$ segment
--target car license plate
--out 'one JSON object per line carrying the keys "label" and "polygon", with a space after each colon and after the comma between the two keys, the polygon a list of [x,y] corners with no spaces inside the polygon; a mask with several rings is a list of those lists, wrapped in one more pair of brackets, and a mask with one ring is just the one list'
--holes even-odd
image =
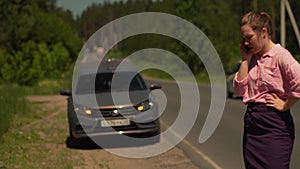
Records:
{"label": "car license plate", "polygon": [[121,126],[125,126],[130,125],[130,120],[128,119],[118,119],[114,120],[105,120],[101,121],[101,127],[106,127]]}

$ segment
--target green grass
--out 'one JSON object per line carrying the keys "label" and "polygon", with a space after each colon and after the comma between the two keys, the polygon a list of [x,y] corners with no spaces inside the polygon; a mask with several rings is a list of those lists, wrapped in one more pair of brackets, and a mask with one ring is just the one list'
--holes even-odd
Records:
{"label": "green grass", "polygon": [[[44,169],[48,168],[50,169],[55,168],[70,169],[76,166],[83,166],[80,154],[79,156],[74,150],[66,148],[65,142],[68,135],[67,129],[66,112],[61,112],[57,113],[54,120],[48,120],[47,116],[52,113],[57,111],[56,106],[51,106],[47,109],[41,108],[45,102],[29,102],[25,97],[29,95],[59,94],[59,89],[71,86],[71,72],[60,79],[58,80],[43,80],[33,86],[21,86],[13,84],[4,84],[0,85],[0,117],[0,168]],[[59,128],[57,124],[62,124]]]}
{"label": "green grass", "polygon": [[71,88],[72,82],[71,82],[73,70],[73,66],[69,66],[71,67],[69,71],[62,75],[61,79],[55,80],[44,80],[39,82],[33,86],[21,86],[14,84],[1,84],[0,87],[0,141],[2,136],[9,128],[10,124],[12,120],[16,114],[23,114],[29,111],[30,107],[29,103],[26,101],[25,96],[32,95],[40,95],[59,94],[60,89],[65,88]]}
{"label": "green grass", "polygon": [[29,108],[28,104],[24,97],[25,93],[24,92],[20,87],[13,85],[3,85],[1,86],[0,87],[0,94],[1,92],[0,99],[0,108],[1,106],[0,113],[0,139],[3,134],[8,130],[10,123],[14,115],[18,113],[21,114],[26,112]]}
{"label": "green grass", "polygon": [[36,84],[33,86],[24,86],[21,88],[25,91],[26,95],[41,95],[58,94],[62,88],[67,88],[71,89],[72,85],[72,77],[74,66],[75,65],[71,65],[69,70],[63,74],[61,75],[60,79],[47,79],[40,81]]}
{"label": "green grass", "polygon": [[[156,69],[148,69],[141,72],[142,73],[144,77],[148,77],[153,78],[165,80],[174,80],[174,78],[169,74],[163,71]],[[199,74],[194,76],[195,79],[197,83],[201,83],[208,84],[210,83],[209,77],[208,77],[207,73],[203,72],[204,73],[199,73]],[[183,80],[185,79],[180,79]],[[183,76],[182,78],[184,78]]]}
{"label": "green grass", "polygon": [[205,72],[201,72],[203,73],[199,73],[199,74],[195,76],[196,81],[199,83],[209,84],[210,82],[208,74]]}
{"label": "green grass", "polygon": [[170,75],[167,73],[157,69],[149,69],[145,70],[141,72],[145,77],[149,77],[161,79],[168,80],[174,80],[171,75]]}
{"label": "green grass", "polygon": [[48,102],[43,101],[41,102],[30,102],[30,109],[22,113],[16,113],[14,114],[9,128],[7,132],[3,134],[0,143],[0,168],[11,168],[34,169],[50,169],[55,168],[66,169],[70,169],[74,167],[79,167],[84,165],[80,155],[76,150],[68,149],[65,144],[66,139],[68,135],[66,113],[58,111],[57,106],[43,107],[48,104]]}
{"label": "green grass", "polygon": [[0,109],[0,139],[3,134],[8,130],[11,120],[13,119],[16,114],[23,114],[29,111],[30,107],[29,103],[26,101],[25,97],[28,95],[34,95],[55,94],[59,94],[60,89],[62,88],[69,87],[71,86],[69,81],[67,80],[44,80],[33,86],[27,87],[29,86],[20,86],[13,84],[9,84],[1,85],[0,88]]}
{"label": "green grass", "polygon": [[60,90],[63,88],[71,88],[71,82],[68,82],[70,81],[63,79],[59,79],[61,80],[44,80],[39,82],[35,85],[34,86],[30,86],[22,87],[22,88],[26,94],[27,95],[46,95],[55,94],[59,94]]}

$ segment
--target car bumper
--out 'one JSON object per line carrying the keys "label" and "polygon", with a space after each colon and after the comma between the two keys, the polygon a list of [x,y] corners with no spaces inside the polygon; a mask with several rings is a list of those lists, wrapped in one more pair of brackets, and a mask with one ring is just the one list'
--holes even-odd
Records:
{"label": "car bumper", "polygon": [[[77,115],[77,119],[70,127],[70,131],[73,137],[76,138],[82,138],[102,136],[109,135],[116,135],[120,134],[131,135],[147,135],[152,133],[157,135],[160,131],[160,127],[159,120],[157,117],[153,116],[132,116],[113,118],[92,118],[85,115]],[[117,126],[109,127],[111,126],[105,127],[103,127],[102,124],[103,121],[112,120],[123,120],[125,119],[129,119],[130,123],[126,125]],[[141,119],[145,120],[143,122],[139,121]],[[144,114],[152,114],[150,113],[145,113],[144,111]]]}
{"label": "car bumper", "polygon": [[104,132],[100,132],[94,131],[86,132],[83,130],[78,130],[72,131],[72,134],[74,138],[88,138],[102,136],[116,135],[118,134],[131,135],[131,134],[135,135],[157,133],[159,132],[159,129],[157,128],[153,129],[149,129],[133,130],[129,130],[119,131],[115,130],[115,131]]}

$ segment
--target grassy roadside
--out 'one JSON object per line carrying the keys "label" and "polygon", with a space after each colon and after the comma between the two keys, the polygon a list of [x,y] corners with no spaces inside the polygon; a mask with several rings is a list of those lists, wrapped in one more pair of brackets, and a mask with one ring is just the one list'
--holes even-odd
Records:
{"label": "grassy roadside", "polygon": [[77,155],[76,150],[68,149],[65,144],[65,141],[67,137],[66,113],[60,111],[54,106],[44,106],[48,101],[39,101],[37,102],[32,102],[30,106],[30,111],[15,114],[8,130],[2,137],[0,144],[0,168],[42,169],[53,168],[67,169],[83,165],[80,159],[80,155]]}
{"label": "grassy roadside", "polygon": [[34,86],[29,87],[14,85],[0,85],[0,104],[1,108],[0,113],[0,168],[8,168],[37,169],[56,168],[63,169],[74,168],[74,166],[82,166],[80,156],[76,151],[66,148],[65,142],[68,135],[66,116],[66,112],[57,109],[57,104],[50,103],[51,107],[43,108],[44,106],[50,104],[44,101],[30,102],[25,98],[29,95],[41,95],[58,94],[60,89],[64,87],[69,87],[71,83],[70,79],[71,72],[69,76],[61,80],[45,80],[40,82]]}
{"label": "grassy roadside", "polygon": [[24,98],[28,95],[33,95],[54,94],[58,94],[61,88],[69,85],[67,81],[65,80],[46,80],[40,82],[34,86],[32,87],[19,86],[14,84],[10,84],[0,85],[0,108],[1,106],[0,115],[0,139],[1,141],[1,136],[9,129],[11,121],[15,118],[14,116],[18,114],[25,114],[29,111],[31,106],[30,105]]}
{"label": "grassy roadside", "polygon": [[21,88],[11,85],[4,85],[0,86],[0,94],[1,92],[0,99],[0,104],[1,108],[0,113],[0,141],[1,139],[1,135],[3,135],[8,129],[11,121],[13,117],[16,113],[22,114],[27,111],[26,110],[28,107],[27,103],[23,97],[21,96],[24,96],[24,92]]}

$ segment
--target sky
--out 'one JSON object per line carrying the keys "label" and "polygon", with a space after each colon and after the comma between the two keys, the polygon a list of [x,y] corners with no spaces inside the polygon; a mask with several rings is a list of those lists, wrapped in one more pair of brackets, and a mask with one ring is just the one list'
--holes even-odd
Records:
{"label": "sky", "polygon": [[57,6],[62,7],[66,9],[72,10],[74,17],[81,14],[81,12],[85,9],[90,5],[93,3],[103,3],[104,1],[111,2],[120,1],[118,0],[57,0]]}

